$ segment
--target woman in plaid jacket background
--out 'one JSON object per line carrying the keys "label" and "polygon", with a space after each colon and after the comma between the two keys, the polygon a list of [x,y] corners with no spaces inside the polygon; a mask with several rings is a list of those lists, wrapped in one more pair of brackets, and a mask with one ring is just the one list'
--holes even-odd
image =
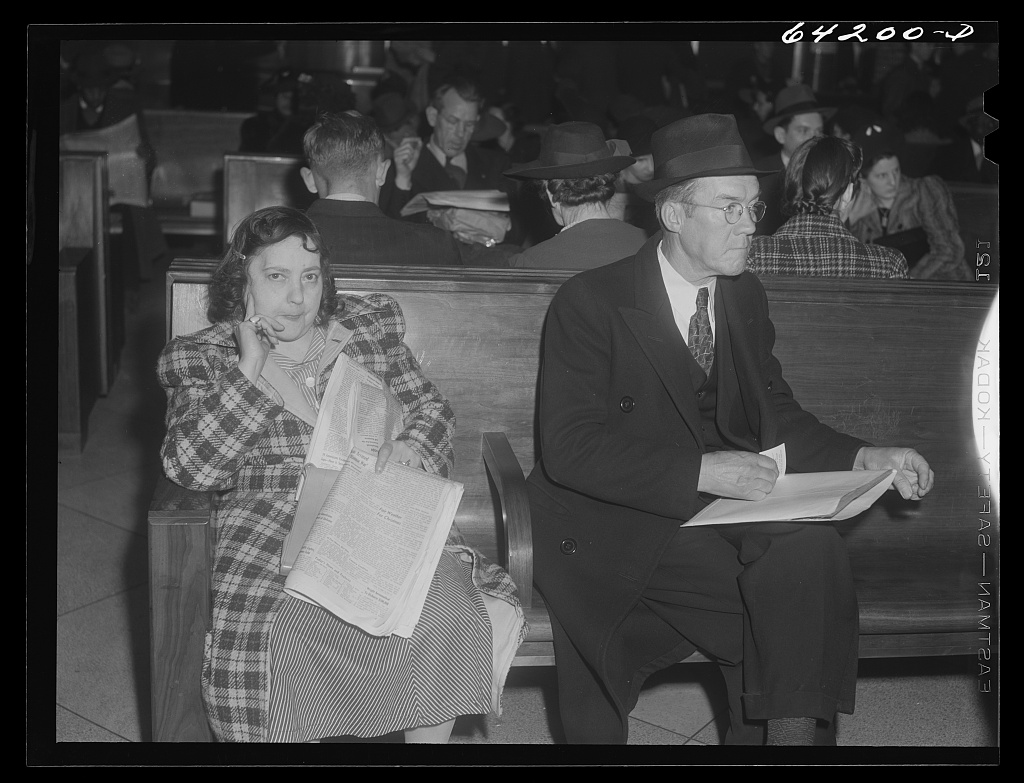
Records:
{"label": "woman in plaid jacket background", "polygon": [[204,702],[216,737],[223,741],[309,741],[338,736],[373,737],[404,730],[407,742],[446,742],[457,715],[495,712],[507,671],[494,671],[499,650],[516,649],[524,632],[523,616],[507,573],[465,545],[454,527],[436,571],[420,621],[410,638],[370,636],[317,606],[286,595],[279,569],[280,552],[296,508],[295,496],[318,407],[337,357],[343,352],[381,377],[404,409],[405,430],[378,452],[378,468],[391,458],[448,477],[453,472],[455,416],[447,400],[425,376],[404,341],[405,323],[399,303],[382,293],[359,298],[336,293],[323,240],[311,220],[295,209],[272,207],[255,212],[239,225],[210,285],[209,328],[171,341],[159,357],[158,376],[168,396],[167,431],[161,454],[168,478],[189,489],[220,491],[212,524],[216,537],[211,628],[206,638],[203,678]]}
{"label": "woman in plaid jacket background", "polygon": [[753,237],[748,256],[748,269],[758,275],[791,275],[903,278],[908,277],[907,262],[900,251],[878,245],[868,245],[853,235],[844,225],[846,215],[858,192],[862,153],[856,145],[840,137],[820,136],[811,138],[798,147],[786,168],[781,212],[792,216],[773,234]]}

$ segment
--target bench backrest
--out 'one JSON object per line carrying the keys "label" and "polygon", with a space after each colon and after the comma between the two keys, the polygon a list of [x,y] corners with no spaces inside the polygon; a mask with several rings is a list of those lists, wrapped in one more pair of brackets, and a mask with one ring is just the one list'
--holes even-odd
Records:
{"label": "bench backrest", "polygon": [[224,199],[223,204],[224,230],[223,236],[225,243],[229,242],[235,227],[242,219],[259,209],[270,206],[290,206],[304,211],[316,198],[305,186],[300,171],[305,162],[300,156],[230,153],[223,156]]}
{"label": "bench backrest", "polygon": [[[967,266],[978,273],[974,279],[980,282],[996,282],[998,273],[999,222],[998,199],[998,189],[996,185],[951,182],[947,183],[957,211],[961,237],[964,243]],[[990,256],[987,260],[983,258],[979,266],[977,256],[986,253]],[[979,276],[986,274],[992,275],[988,278]]]}
{"label": "bench backrest", "polygon": [[113,382],[116,368],[114,293],[112,286],[110,247],[109,185],[106,152],[93,151],[61,151],[59,155],[58,201],[59,205],[59,250],[89,251],[83,260],[89,267],[80,271],[86,289],[79,294],[88,297],[90,302],[80,302],[79,306],[92,315],[82,336],[95,367],[88,370],[98,380],[97,392],[105,395]]}
{"label": "bench backrest", "polygon": [[219,202],[221,196],[221,177],[224,154],[239,149],[241,124],[252,113],[148,109],[144,115],[148,137],[157,157],[157,164],[151,179],[151,197],[156,205],[167,204],[187,205],[199,194]]}
{"label": "bench backrest", "polygon": [[[903,502],[890,492],[864,515],[838,525],[848,541],[862,607],[862,619],[874,633],[908,633],[977,628],[977,583],[983,580],[977,532],[982,465],[975,437],[976,408],[972,393],[979,339],[996,291],[992,286],[941,282],[772,277],[764,280],[777,333],[776,353],[798,400],[826,423],[879,445],[912,445],[928,458],[937,475],[937,489],[921,503]],[[525,473],[535,462],[535,400],[542,326],[551,297],[572,271],[335,266],[336,286],[352,293],[386,292],[399,300],[408,322],[407,342],[426,373],[450,399],[457,415],[456,476],[467,488],[456,521],[465,536],[488,557],[501,559],[495,505],[481,459],[481,432],[505,431]],[[205,290],[211,262],[181,259],[172,265],[168,278],[170,334],[184,334],[205,327]]]}

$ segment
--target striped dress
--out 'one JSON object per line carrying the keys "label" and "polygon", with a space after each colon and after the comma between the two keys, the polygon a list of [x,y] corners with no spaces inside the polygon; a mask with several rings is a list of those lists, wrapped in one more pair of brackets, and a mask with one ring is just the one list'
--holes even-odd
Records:
{"label": "striped dress", "polygon": [[[295,513],[295,493],[313,426],[292,412],[271,385],[251,383],[240,371],[230,322],[172,340],[161,354],[157,374],[168,396],[167,432],[161,452],[167,477],[190,489],[221,490],[212,522],[215,539],[212,626],[206,637],[202,680],[204,701],[214,734],[221,741],[304,741],[333,736],[370,737],[417,726],[437,724],[461,715],[500,712],[500,694],[511,660],[527,629],[509,575],[465,544],[454,527],[434,576],[420,620],[411,637],[372,637],[322,609],[285,594],[278,566],[284,539]],[[445,399],[423,374],[404,342],[404,319],[396,301],[376,294],[368,298],[342,297],[344,312],[301,362],[277,361],[304,393],[315,389],[314,403],[322,397],[336,358],[342,351],[382,377],[403,407],[406,428],[400,436],[421,458],[426,471],[452,476],[454,415]],[[305,381],[315,366],[313,387]]]}

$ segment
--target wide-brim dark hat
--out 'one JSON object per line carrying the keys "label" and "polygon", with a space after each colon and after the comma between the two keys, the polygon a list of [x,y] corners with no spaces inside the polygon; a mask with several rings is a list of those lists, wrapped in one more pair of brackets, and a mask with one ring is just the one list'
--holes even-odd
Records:
{"label": "wide-brim dark hat", "polygon": [[605,138],[604,134],[598,125],[588,122],[572,121],[551,126],[543,137],[538,158],[533,161],[516,165],[504,172],[507,177],[531,179],[566,179],[586,177],[618,172],[637,162],[634,157],[616,154],[616,146]]}
{"label": "wide-brim dark hat", "polygon": [[758,177],[776,173],[778,170],[763,170],[755,167],[741,137],[735,116],[731,114],[700,114],[684,118],[656,130],[651,139],[654,167],[653,178],[649,181],[635,186],[634,191],[647,201],[653,201],[658,192],[673,185],[696,178],[752,175]]}
{"label": "wide-brim dark hat", "polygon": [[490,112],[486,112],[480,115],[479,121],[470,140],[473,142],[481,142],[496,139],[503,135],[509,126],[500,118]]}
{"label": "wide-brim dark hat", "polygon": [[779,123],[787,118],[801,114],[818,113],[822,115],[823,120],[829,119],[836,111],[836,107],[823,106],[818,103],[811,89],[805,85],[799,84],[781,89],[774,100],[774,114],[763,123],[763,129],[770,134]]}

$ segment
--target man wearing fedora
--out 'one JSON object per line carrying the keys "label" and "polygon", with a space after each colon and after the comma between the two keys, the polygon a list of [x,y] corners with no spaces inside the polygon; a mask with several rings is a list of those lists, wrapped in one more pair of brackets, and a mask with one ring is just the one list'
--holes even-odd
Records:
{"label": "man wearing fedora", "polygon": [[539,156],[536,160],[514,166],[506,172],[506,176],[535,183],[540,196],[545,199],[560,230],[556,235],[512,256],[509,262],[512,267],[587,269],[615,261],[635,253],[648,238],[643,230],[612,217],[607,206],[615,193],[617,173],[636,163],[633,157],[616,153],[615,143],[606,140],[600,126],[587,122],[567,122],[550,127],[542,140]]}
{"label": "man wearing fedora", "polygon": [[698,651],[720,664],[727,688],[730,716],[727,744],[835,744],[835,713],[853,711],[858,651],[858,609],[848,557],[841,537],[832,525],[780,523],[686,527],[682,525],[717,496],[757,500],[770,493],[778,476],[776,461],[760,452],[785,444],[791,472],[896,468],[893,486],[904,498],[919,499],[931,489],[934,477],[925,459],[913,449],[875,447],[825,426],[797,404],[773,354],[774,332],[764,288],[744,267],[756,220],[763,215],[758,182],[766,173],[753,166],[732,115],[704,114],[678,120],[653,134],[654,176],[637,191],[654,202],[662,228],[634,256],[580,273],[564,283],[554,297],[545,323],[539,400],[540,458],[529,478],[536,583],[550,610],[558,675],[560,709],[567,740],[572,743],[625,743],[629,716],[647,676]]}
{"label": "man wearing fedora", "polygon": [[764,177],[761,182],[761,197],[766,205],[765,215],[755,228],[758,235],[772,235],[787,219],[781,212],[781,206],[786,167],[795,150],[810,137],[823,135],[825,122],[837,109],[819,105],[811,89],[805,85],[799,84],[781,89],[775,98],[773,114],[763,123],[763,130],[774,138],[781,147],[777,153],[757,161],[755,165],[761,170],[773,170],[777,173]]}

